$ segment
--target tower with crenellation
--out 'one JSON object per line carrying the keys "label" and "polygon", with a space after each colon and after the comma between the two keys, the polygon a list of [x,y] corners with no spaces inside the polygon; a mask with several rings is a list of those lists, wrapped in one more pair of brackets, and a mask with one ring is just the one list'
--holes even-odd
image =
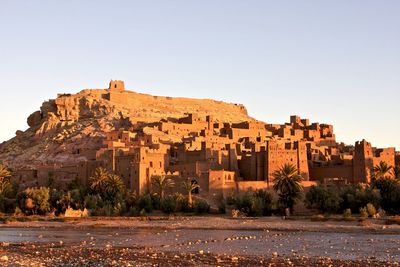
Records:
{"label": "tower with crenellation", "polygon": [[111,80],[109,84],[109,90],[112,91],[117,92],[121,92],[125,91],[125,88],[124,81],[120,80]]}

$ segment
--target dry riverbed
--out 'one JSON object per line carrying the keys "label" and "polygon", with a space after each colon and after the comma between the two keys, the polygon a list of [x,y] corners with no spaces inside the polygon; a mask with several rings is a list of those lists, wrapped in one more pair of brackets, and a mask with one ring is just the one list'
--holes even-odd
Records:
{"label": "dry riverbed", "polygon": [[361,224],[357,220],[348,222],[338,221],[313,222],[308,219],[284,220],[278,217],[234,219],[226,217],[205,217],[160,217],[138,218],[102,218],[74,219],[63,221],[45,220],[47,221],[13,222],[0,224],[0,264],[10,266],[144,266],[291,266],[397,266],[400,261],[400,225],[385,225],[384,221],[374,220]]}

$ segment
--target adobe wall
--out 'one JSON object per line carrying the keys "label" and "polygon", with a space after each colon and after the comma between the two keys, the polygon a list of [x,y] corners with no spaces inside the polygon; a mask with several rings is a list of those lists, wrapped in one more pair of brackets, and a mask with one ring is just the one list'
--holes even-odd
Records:
{"label": "adobe wall", "polygon": [[88,185],[89,183],[90,177],[94,174],[96,169],[100,167],[104,167],[104,165],[102,161],[92,160],[94,161],[86,161],[82,162],[79,164],[78,173],[78,177],[81,182],[82,180],[82,183]]}
{"label": "adobe wall", "polygon": [[349,166],[340,166],[316,167],[312,167],[309,169],[310,173],[310,180],[312,181],[316,181],[323,182],[325,178],[344,178],[348,180],[346,181],[352,181],[353,179],[353,166],[351,165]]}
{"label": "adobe wall", "polygon": [[10,178],[11,182],[14,183],[18,183],[21,190],[22,189],[32,186],[37,186],[38,184],[38,175],[37,170],[17,170],[13,172],[11,177]]}
{"label": "adobe wall", "polygon": [[209,170],[209,175],[208,179],[209,185],[208,192],[211,197],[216,197],[219,195],[221,195],[225,197],[237,191],[236,184],[236,177],[234,172],[227,171],[221,170]]}
{"label": "adobe wall", "polygon": [[259,189],[267,190],[271,188],[271,184],[269,188],[268,185],[269,184],[265,181],[237,181],[237,187],[239,192],[242,193],[249,191],[255,191]]}
{"label": "adobe wall", "polygon": [[383,149],[379,149],[374,153],[375,155],[373,158],[373,166],[374,166],[378,165],[381,161],[387,163],[389,167],[390,166],[395,166],[395,148],[387,148]]}

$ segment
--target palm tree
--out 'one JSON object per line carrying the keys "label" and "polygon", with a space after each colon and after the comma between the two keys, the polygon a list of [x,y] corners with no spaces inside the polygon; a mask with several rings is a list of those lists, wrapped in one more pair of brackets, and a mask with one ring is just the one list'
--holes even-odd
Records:
{"label": "palm tree", "polygon": [[183,188],[187,194],[188,198],[188,204],[189,208],[192,208],[193,203],[192,196],[193,191],[201,187],[196,183],[193,182],[189,180],[187,181],[185,181],[182,185]]}
{"label": "palm tree", "polygon": [[156,176],[152,176],[152,184],[156,187],[159,192],[161,200],[162,199],[164,199],[164,194],[166,189],[168,188],[172,188],[175,184],[173,180],[164,175],[154,175]]}
{"label": "palm tree", "polygon": [[1,196],[5,196],[8,195],[11,191],[12,193],[12,185],[8,179],[4,178],[3,178],[1,179],[0,180],[0,198]]}
{"label": "palm tree", "polygon": [[100,167],[95,170],[94,175],[90,177],[90,187],[93,191],[97,193],[101,193],[103,190],[109,175],[108,171],[105,169],[101,167]]}
{"label": "palm tree", "polygon": [[11,176],[11,172],[8,170],[6,166],[2,165],[0,165],[0,196],[4,196],[10,192],[12,191],[12,186],[9,179],[7,178]]}
{"label": "palm tree", "polygon": [[390,174],[391,171],[393,167],[388,165],[386,162],[381,161],[379,164],[373,167],[373,173],[375,178],[378,179],[383,178],[387,178]]}
{"label": "palm tree", "polygon": [[298,170],[293,164],[286,163],[279,169],[273,173],[273,178],[274,176],[273,183],[274,181],[273,189],[278,193],[279,197],[279,201],[286,209],[287,207],[292,214],[293,211],[293,207],[296,202],[301,196],[303,189],[301,183],[302,177],[298,174]]}
{"label": "palm tree", "polygon": [[114,201],[116,196],[120,192],[122,193],[125,189],[125,185],[122,179],[117,175],[113,174],[109,174],[106,181],[104,185],[104,190],[106,193],[108,198],[112,201]]}
{"label": "palm tree", "polygon": [[6,166],[0,164],[0,179],[5,179],[3,178],[9,177],[11,176],[11,172],[8,170]]}
{"label": "palm tree", "polygon": [[400,165],[396,165],[393,169],[394,178],[400,180]]}

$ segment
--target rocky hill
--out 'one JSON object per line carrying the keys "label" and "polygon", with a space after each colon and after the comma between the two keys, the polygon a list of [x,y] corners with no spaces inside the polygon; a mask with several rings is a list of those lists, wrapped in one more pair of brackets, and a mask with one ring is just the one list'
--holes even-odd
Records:
{"label": "rocky hill", "polygon": [[206,99],[174,98],[148,95],[124,90],[123,82],[117,80],[118,86],[112,81],[109,89],[87,89],[75,94],[61,94],[55,99],[44,102],[39,110],[31,114],[27,120],[29,127],[25,132],[17,131],[16,136],[0,145],[0,162],[15,168],[26,168],[60,163],[67,164],[73,164],[87,158],[85,151],[92,151],[101,147],[105,132],[123,127],[127,128],[134,127],[144,127],[150,123],[154,123],[163,119],[184,117],[185,113],[196,113],[200,116],[212,115],[216,121],[229,122],[249,121],[254,119],[248,116],[246,109],[243,105],[233,104]]}

